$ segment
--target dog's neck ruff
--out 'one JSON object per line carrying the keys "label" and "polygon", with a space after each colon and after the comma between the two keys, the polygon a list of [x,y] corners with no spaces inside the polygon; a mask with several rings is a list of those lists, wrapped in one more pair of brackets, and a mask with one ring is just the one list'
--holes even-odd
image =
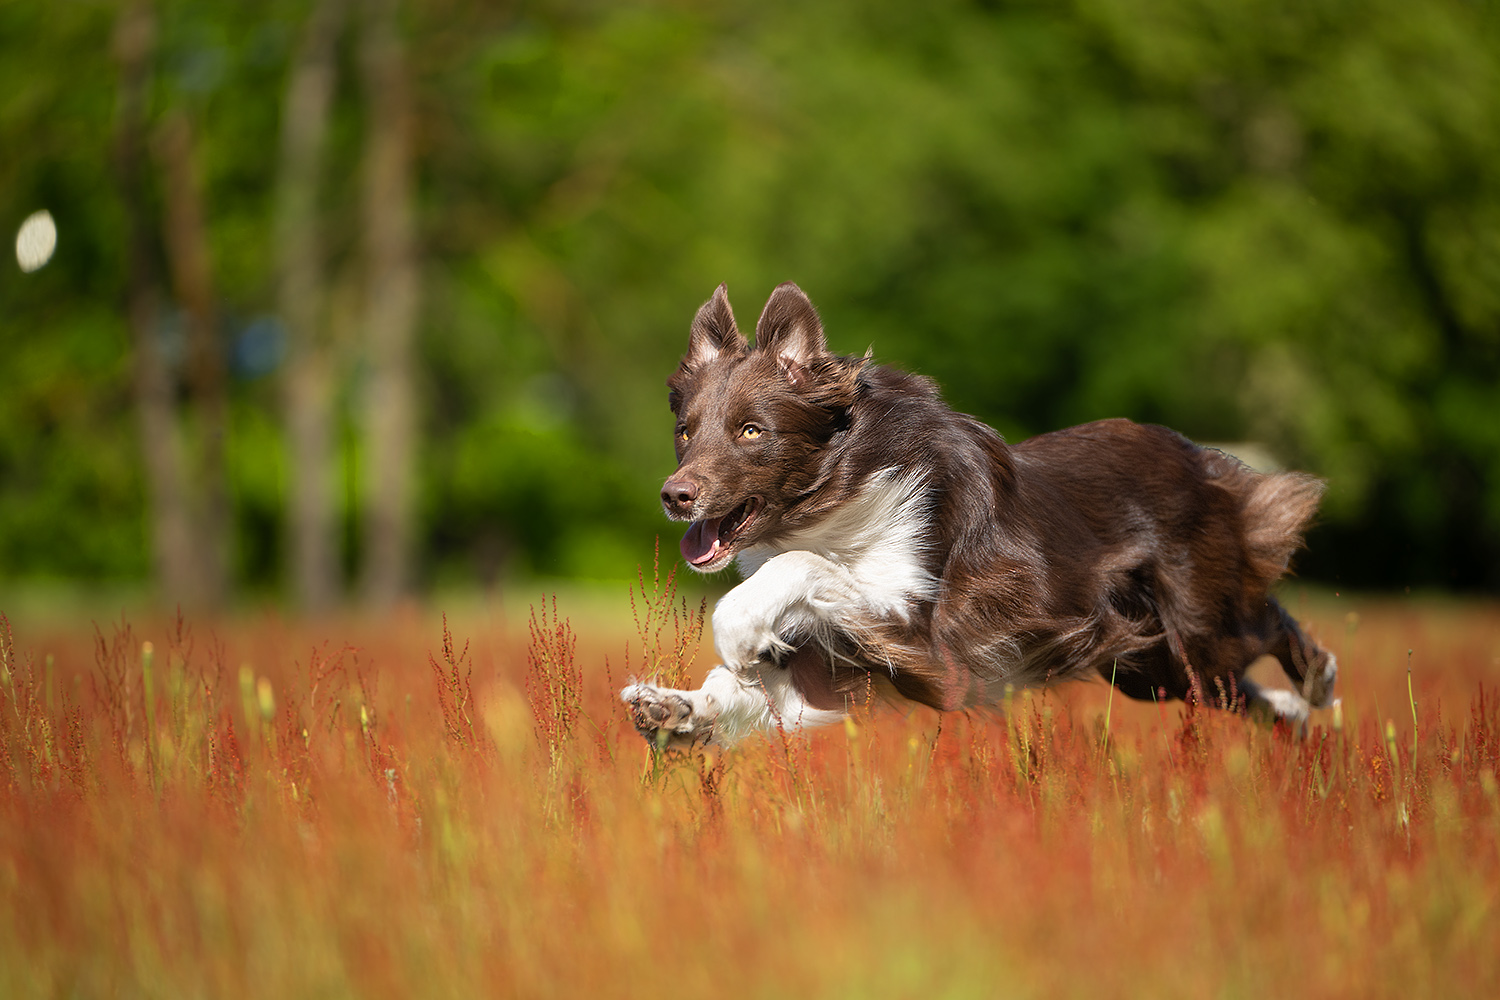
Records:
{"label": "dog's neck ruff", "polygon": [[936,599],[939,582],[926,565],[931,503],[924,473],[887,468],[870,475],[852,498],[842,503],[816,524],[761,541],[738,554],[737,564],[743,576],[749,578],[774,556],[791,551],[811,551],[846,569],[856,584],[861,602],[870,613],[908,619],[912,604]]}

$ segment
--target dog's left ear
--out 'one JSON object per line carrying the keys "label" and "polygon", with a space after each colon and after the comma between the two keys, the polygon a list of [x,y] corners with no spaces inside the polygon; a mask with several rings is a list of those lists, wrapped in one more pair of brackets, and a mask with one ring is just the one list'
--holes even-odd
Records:
{"label": "dog's left ear", "polygon": [[811,363],[827,354],[827,344],[818,314],[808,298],[796,284],[787,281],[774,290],[758,321],[756,329],[756,349],[773,355],[795,381],[802,377],[802,373]]}

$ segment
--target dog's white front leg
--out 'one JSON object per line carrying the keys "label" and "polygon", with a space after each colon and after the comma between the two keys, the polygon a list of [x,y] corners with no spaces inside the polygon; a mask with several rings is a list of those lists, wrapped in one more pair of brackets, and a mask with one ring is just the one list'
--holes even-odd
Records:
{"label": "dog's white front leg", "polygon": [[709,744],[729,746],[754,733],[772,731],[780,727],[792,731],[839,721],[843,713],[813,708],[805,703],[784,669],[773,664],[755,664],[737,671],[720,665],[711,669],[701,688],[690,691],[660,688],[640,683],[629,684],[620,694],[630,708],[635,726],[648,740],[667,748]]}
{"label": "dog's white front leg", "polygon": [[759,661],[766,654],[778,655],[793,649],[786,637],[808,638],[825,629],[827,624],[852,611],[856,601],[854,582],[848,570],[815,553],[799,550],[782,553],[766,561],[746,580],[717,603],[712,618],[715,649],[725,666],[737,671]]}
{"label": "dog's white front leg", "polygon": [[729,745],[752,733],[782,729],[795,730],[839,721],[843,713],[815,708],[807,704],[791,680],[790,673],[765,655],[791,651],[787,638],[810,639],[853,610],[857,599],[853,579],[846,569],[815,553],[799,550],[776,555],[717,603],[712,619],[715,647],[724,664],[711,669],[700,689],[685,691],[634,683],[621,692],[621,698],[630,706],[635,727],[648,739],[668,747],[710,743]]}

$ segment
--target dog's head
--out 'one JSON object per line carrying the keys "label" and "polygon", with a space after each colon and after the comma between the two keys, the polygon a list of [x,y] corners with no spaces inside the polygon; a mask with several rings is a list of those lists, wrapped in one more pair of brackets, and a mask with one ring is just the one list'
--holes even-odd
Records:
{"label": "dog's head", "polygon": [[758,320],[754,347],[739,333],[723,284],[696,314],[684,359],[668,382],[670,406],[676,417],[677,470],[664,484],[661,500],[669,517],[692,522],[680,545],[684,559],[696,570],[709,573],[725,566],[741,550],[802,524],[811,500],[827,480],[831,454],[848,425],[865,360],[830,355],[818,315],[805,294],[795,284],[784,283],[773,292]]}

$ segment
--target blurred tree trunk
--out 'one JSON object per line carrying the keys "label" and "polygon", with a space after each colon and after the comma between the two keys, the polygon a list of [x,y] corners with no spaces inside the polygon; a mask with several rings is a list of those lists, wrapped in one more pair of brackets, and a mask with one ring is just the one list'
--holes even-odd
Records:
{"label": "blurred tree trunk", "polygon": [[327,324],[323,251],[318,198],[336,71],[336,45],[345,14],[345,0],[318,0],[306,25],[300,46],[290,71],[282,109],[280,162],[275,218],[279,310],[287,331],[284,397],[289,445],[288,520],[289,568],[294,599],[307,611],[323,611],[337,599],[339,586],[337,512],[332,484],[332,425],[335,366]]}
{"label": "blurred tree trunk", "polygon": [[409,584],[413,518],[413,454],[416,435],[412,377],[412,349],[419,294],[412,205],[412,118],[411,97],[398,19],[398,0],[363,0],[360,54],[368,126],[364,168],[364,233],[367,270],[364,324],[369,370],[365,392],[363,422],[365,470],[363,598],[372,606],[386,606],[398,599]]}
{"label": "blurred tree trunk", "polygon": [[228,596],[229,516],[225,446],[227,427],[226,381],[223,356],[218,343],[211,260],[201,192],[194,164],[194,139],[187,115],[179,108],[168,115],[157,137],[156,150],[163,169],[165,184],[165,242],[175,295],[184,312],[187,338],[187,374],[195,409],[196,476],[190,476],[189,511],[199,589],[196,604],[219,608]]}
{"label": "blurred tree trunk", "polygon": [[173,379],[159,340],[160,291],[148,218],[144,163],[146,111],[155,33],[154,12],[147,1],[125,4],[116,23],[114,49],[120,72],[113,167],[126,223],[127,309],[134,356],[134,392],[146,478],[146,491],[156,585],[166,600],[194,601],[201,592],[194,554],[194,534],[180,444],[177,436]]}

